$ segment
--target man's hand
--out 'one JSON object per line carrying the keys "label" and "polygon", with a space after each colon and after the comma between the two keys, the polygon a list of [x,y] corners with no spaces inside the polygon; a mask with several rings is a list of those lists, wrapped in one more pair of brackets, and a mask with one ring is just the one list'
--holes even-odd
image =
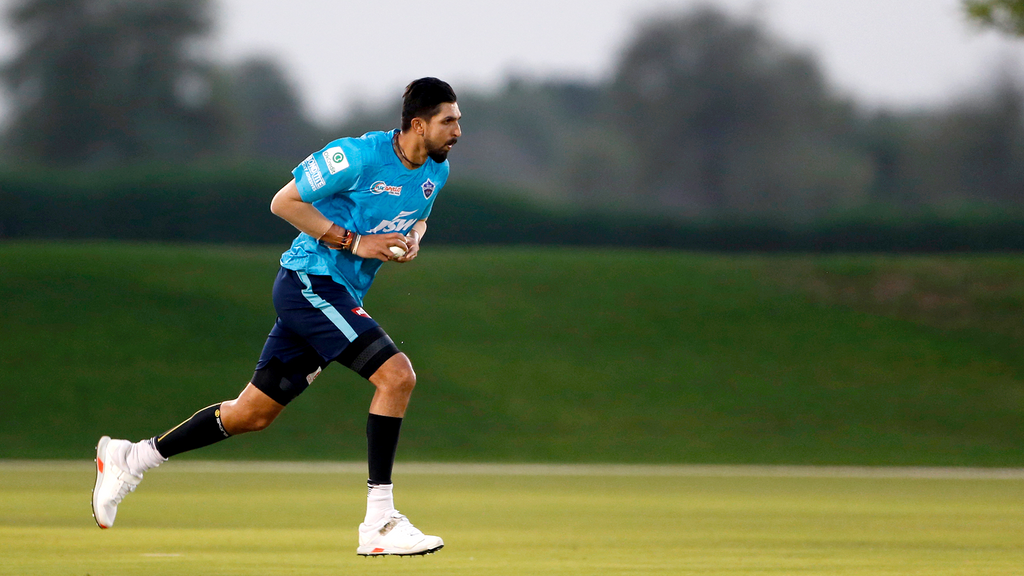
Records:
{"label": "man's hand", "polygon": [[416,257],[416,255],[420,253],[420,235],[415,232],[406,237],[406,244],[409,248],[404,255],[394,258],[394,261],[402,263],[407,262]]}
{"label": "man's hand", "polygon": [[416,222],[405,238],[408,249],[404,255],[400,257],[392,258],[399,263],[404,263],[413,260],[418,254],[420,247],[420,242],[422,237],[426,230],[427,226],[426,220],[421,220]]}
{"label": "man's hand", "polygon": [[410,247],[406,240],[406,236],[400,233],[383,234],[361,235],[357,237],[357,243],[353,245],[353,253],[357,256],[364,258],[374,258],[385,262],[394,259],[398,260],[389,249],[393,246],[397,246],[407,252],[403,259],[408,259]]}

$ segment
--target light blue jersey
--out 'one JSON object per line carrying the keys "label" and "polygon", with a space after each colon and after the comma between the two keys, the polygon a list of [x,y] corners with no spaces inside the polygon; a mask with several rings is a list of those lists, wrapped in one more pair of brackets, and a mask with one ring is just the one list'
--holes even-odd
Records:
{"label": "light blue jersey", "polygon": [[[438,163],[428,158],[425,164],[414,170],[405,167],[395,153],[391,143],[398,130],[387,132],[370,132],[359,138],[342,138],[329,143],[326,148],[307,157],[293,172],[300,196],[341,227],[364,235],[396,232],[407,234],[415,223],[428,217],[437,194],[446,182],[449,172],[449,162]],[[281,259],[281,267],[314,275],[328,275],[349,289],[354,297],[361,303],[383,261],[359,258],[350,252],[329,249],[307,234],[301,232]]]}

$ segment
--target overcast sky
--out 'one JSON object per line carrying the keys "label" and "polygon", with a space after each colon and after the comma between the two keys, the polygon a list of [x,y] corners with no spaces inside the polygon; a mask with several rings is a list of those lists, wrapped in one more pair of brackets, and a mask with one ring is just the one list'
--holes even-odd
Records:
{"label": "overcast sky", "polygon": [[[216,10],[217,27],[213,43],[220,60],[231,63],[250,55],[269,55],[285,66],[313,115],[322,120],[340,117],[359,103],[399,98],[402,87],[413,78],[430,75],[449,80],[458,91],[494,89],[511,73],[536,77],[564,76],[591,80],[609,76],[618,55],[642,19],[664,11],[679,12],[703,3],[719,6],[739,15],[757,16],[778,39],[814,53],[833,85],[868,106],[916,107],[942,104],[986,85],[1000,66],[1024,70],[1024,41],[1013,41],[991,32],[981,33],[963,20],[957,0],[558,0],[519,0],[515,1],[457,0],[426,2],[407,0],[211,0]],[[0,53],[10,53],[10,33],[0,37]],[[5,9],[12,0],[0,0]]]}

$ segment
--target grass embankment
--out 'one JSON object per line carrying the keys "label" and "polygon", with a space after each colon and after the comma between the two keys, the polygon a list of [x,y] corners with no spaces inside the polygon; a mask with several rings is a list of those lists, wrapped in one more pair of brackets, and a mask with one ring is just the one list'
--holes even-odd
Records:
{"label": "grass embankment", "polygon": [[[544,249],[426,248],[416,263],[384,267],[364,306],[412,358],[420,380],[405,424],[399,458],[408,461],[681,462],[1024,466],[1020,432],[1024,426],[1024,260],[1018,256],[929,256],[925,257],[708,255],[673,252]],[[96,244],[72,245],[6,243],[0,246],[0,320],[2,324],[0,458],[88,458],[98,435],[139,438],[162,432],[204,406],[233,396],[246,384],[274,316],[269,294],[281,248]],[[309,459],[360,460],[370,385],[335,365],[267,431],[222,443],[185,458]]]}

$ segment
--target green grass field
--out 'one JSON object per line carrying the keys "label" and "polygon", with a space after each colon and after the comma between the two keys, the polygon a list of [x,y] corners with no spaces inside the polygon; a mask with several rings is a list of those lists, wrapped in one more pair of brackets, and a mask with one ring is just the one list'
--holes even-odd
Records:
{"label": "green grass field", "polygon": [[[1024,259],[1020,256],[863,256],[711,255],[676,252],[521,248],[440,248],[427,245],[416,263],[384,267],[364,305],[412,358],[420,379],[405,425],[399,458],[434,461],[718,463],[1023,466],[1024,415]],[[162,432],[208,404],[235,396],[248,380],[274,316],[269,293],[282,247],[242,248],[200,245],[1,243],[0,253],[0,324],[4,330],[0,362],[0,458],[82,458],[102,434],[138,439]],[[265,432],[231,440],[182,458],[360,460],[370,385],[337,366],[329,370]]]}
{"label": "green grass field", "polygon": [[1003,479],[959,477],[848,477],[825,470],[820,477],[780,476],[772,469],[648,469],[546,470],[508,468],[479,471],[457,466],[400,469],[396,493],[398,507],[427,532],[442,535],[447,546],[428,557],[369,559],[355,555],[355,529],[363,514],[364,478],[359,465],[278,473],[243,463],[232,473],[172,462],[147,474],[144,484],[122,504],[114,529],[102,531],[93,524],[87,503],[93,479],[90,463],[0,463],[0,574],[23,576],[114,576],[387,574],[520,576],[607,575],[736,575],[765,574],[821,576],[970,575],[983,576],[1020,575],[1024,561],[1024,475]]}
{"label": "green grass field", "polygon": [[[267,430],[184,455],[151,473],[121,509],[114,530],[98,530],[89,515],[93,446],[101,433],[136,439],[161,432],[203,406],[235,395],[248,379],[274,315],[269,292],[281,248],[89,243],[0,243],[0,392],[0,576],[380,574],[523,576],[528,575],[1017,575],[1024,562],[1024,478],[1019,471],[923,470],[562,466],[566,463],[1024,466],[1024,258],[1017,256],[874,256],[714,255],[648,251],[428,247],[413,265],[383,268],[365,306],[413,359],[420,377],[398,455],[396,502],[421,528],[445,537],[446,549],[428,558],[365,559],[355,555],[355,529],[363,514],[365,472],[361,460],[369,385],[341,369],[329,370]],[[275,462],[221,464],[201,459],[320,460],[285,474]],[[550,466],[471,467],[470,462],[554,463]],[[15,461],[11,458],[68,459],[73,462]]]}

